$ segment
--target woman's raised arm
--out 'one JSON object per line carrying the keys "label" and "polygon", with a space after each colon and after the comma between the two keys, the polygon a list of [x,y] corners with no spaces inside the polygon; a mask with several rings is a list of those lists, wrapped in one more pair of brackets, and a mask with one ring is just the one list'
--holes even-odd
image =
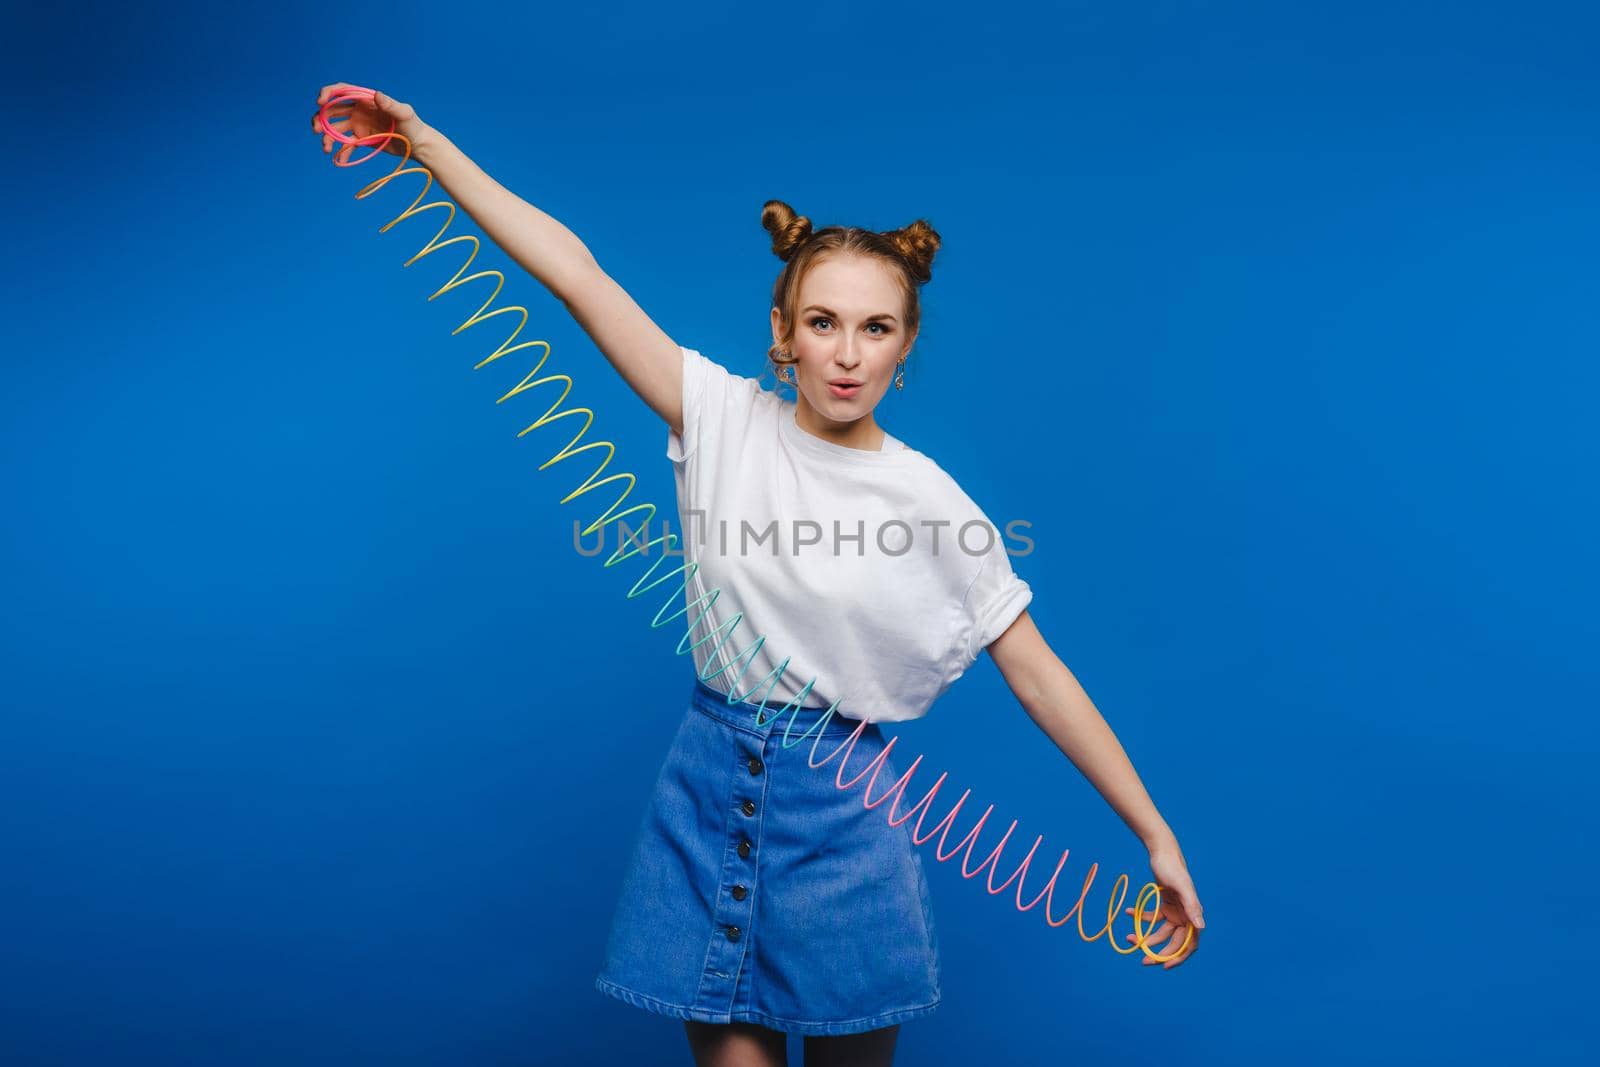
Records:
{"label": "woman's raised arm", "polygon": [[[559,299],[635,393],[675,431],[682,433],[682,356],[678,347],[600,266],[584,243],[565,225],[501,185],[442,134],[418,118],[414,108],[380,92],[369,102],[360,99],[329,112],[343,120],[335,126],[358,137],[389,130],[391,123],[412,142],[412,158],[432,172],[435,180],[498,247]],[[319,107],[347,83],[324,86],[318,99]],[[322,134],[325,152],[334,143],[313,117],[313,129]],[[399,155],[404,146],[393,140],[383,149]]]}

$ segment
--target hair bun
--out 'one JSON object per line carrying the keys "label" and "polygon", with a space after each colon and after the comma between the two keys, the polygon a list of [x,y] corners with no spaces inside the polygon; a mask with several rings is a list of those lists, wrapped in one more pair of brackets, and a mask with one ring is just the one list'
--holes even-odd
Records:
{"label": "hair bun", "polygon": [[941,243],[940,236],[925,219],[917,219],[906,226],[883,234],[895,246],[907,263],[918,284],[926,283],[931,277],[931,262]]}
{"label": "hair bun", "polygon": [[769,200],[764,205],[761,217],[762,224],[772,236],[772,251],[783,261],[787,263],[812,232],[811,220],[805,216],[798,216],[788,204],[780,200]]}

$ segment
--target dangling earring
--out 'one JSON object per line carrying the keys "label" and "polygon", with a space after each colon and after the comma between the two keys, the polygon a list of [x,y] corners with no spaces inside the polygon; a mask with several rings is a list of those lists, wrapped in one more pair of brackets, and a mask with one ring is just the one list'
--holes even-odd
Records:
{"label": "dangling earring", "polygon": [[[788,363],[776,364],[776,376],[778,380],[790,384],[796,384],[794,380],[790,375],[790,369],[792,365]],[[781,351],[780,355],[787,357],[790,353]]]}
{"label": "dangling earring", "polygon": [[897,362],[897,366],[902,369],[897,371],[894,383],[896,390],[903,389],[903,368],[905,357],[902,356]]}

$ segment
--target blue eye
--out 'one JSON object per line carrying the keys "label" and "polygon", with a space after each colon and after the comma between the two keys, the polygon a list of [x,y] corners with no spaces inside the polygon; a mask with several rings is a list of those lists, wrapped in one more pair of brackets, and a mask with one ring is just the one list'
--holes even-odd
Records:
{"label": "blue eye", "polygon": [[[876,336],[883,336],[893,331],[892,328],[885,323],[875,321],[868,324],[869,328],[876,328],[879,332]],[[825,316],[817,316],[808,321],[815,329],[820,323],[827,322],[831,322],[831,320]]]}

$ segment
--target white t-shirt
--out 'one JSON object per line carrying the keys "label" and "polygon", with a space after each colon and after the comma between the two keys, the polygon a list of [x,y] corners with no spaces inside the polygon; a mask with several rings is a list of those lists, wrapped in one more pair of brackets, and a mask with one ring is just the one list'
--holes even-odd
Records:
{"label": "white t-shirt", "polygon": [[937,462],[886,433],[881,452],[851,448],[813,436],[795,423],[796,404],[683,347],[683,435],[668,430],[666,454],[674,465],[688,614],[684,627],[703,615],[687,636],[701,677],[730,664],[707,684],[780,709],[816,679],[803,704],[824,708],[839,700],[836,714],[878,722],[917,719],[1021,613],[1033,597],[1030,587],[1013,572],[1001,533]]}

